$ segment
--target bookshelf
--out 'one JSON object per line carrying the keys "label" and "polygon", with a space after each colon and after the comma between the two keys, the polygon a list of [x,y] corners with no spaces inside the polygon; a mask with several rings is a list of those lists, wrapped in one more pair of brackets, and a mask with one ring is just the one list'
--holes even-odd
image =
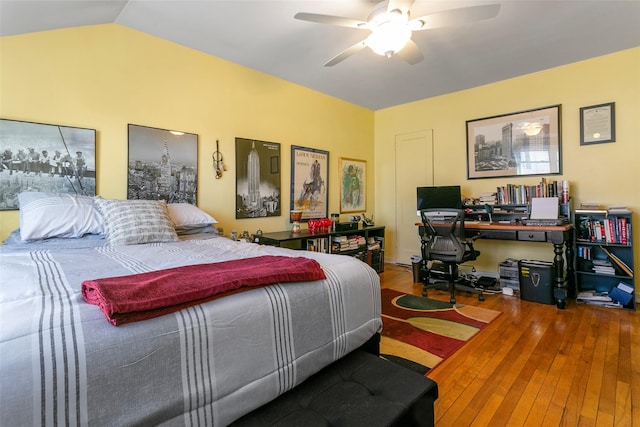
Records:
{"label": "bookshelf", "polygon": [[578,209],[574,212],[575,242],[575,282],[578,302],[610,307],[615,307],[636,310],[634,267],[634,247],[632,237],[632,213],[626,210],[614,211],[603,209]]}
{"label": "bookshelf", "polygon": [[353,256],[368,264],[379,273],[384,272],[384,240],[385,226],[365,226],[361,226],[351,230],[333,231],[329,230],[312,232],[305,230],[295,233],[288,231],[265,233],[259,239],[260,244],[284,247],[297,250],[304,250]]}
{"label": "bookshelf", "polygon": [[569,181],[565,180],[561,181],[553,180],[553,181],[542,178],[540,182],[536,185],[508,184],[496,187],[496,191],[481,193],[478,198],[469,198],[464,200],[463,207],[466,212],[465,219],[470,220],[518,223],[523,219],[528,219],[531,212],[531,199],[538,197],[558,197],[558,217],[569,219],[571,210],[570,199]]}

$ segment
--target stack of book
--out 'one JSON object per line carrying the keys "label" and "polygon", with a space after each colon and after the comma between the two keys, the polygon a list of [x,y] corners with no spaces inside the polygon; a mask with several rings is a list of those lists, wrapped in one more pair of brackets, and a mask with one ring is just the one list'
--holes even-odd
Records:
{"label": "stack of book", "polygon": [[367,242],[367,249],[370,250],[376,250],[380,249],[380,242],[378,241],[373,237],[369,237],[368,241]]}
{"label": "stack of book", "polygon": [[349,250],[349,245],[348,238],[345,236],[333,236],[332,252],[337,252]]}
{"label": "stack of book", "polygon": [[362,236],[349,236],[351,237],[343,236],[333,236],[332,252],[340,252],[353,250],[357,250],[362,246],[366,246],[366,239]]}
{"label": "stack of book", "polygon": [[355,250],[359,248],[360,244],[361,240],[363,245],[365,244],[365,240],[363,237],[359,236],[353,236],[348,238],[348,250]]}
{"label": "stack of book", "polygon": [[610,261],[606,260],[599,259],[595,259],[592,261],[593,265],[593,271],[598,274],[615,275],[615,270],[613,266]]}
{"label": "stack of book", "polygon": [[622,304],[618,301],[614,301],[608,294],[607,292],[589,291],[583,291],[578,293],[577,302],[582,303],[607,307],[622,308]]}
{"label": "stack of book", "polygon": [[483,205],[495,205],[497,200],[497,198],[496,193],[481,193],[479,196],[478,204]]}

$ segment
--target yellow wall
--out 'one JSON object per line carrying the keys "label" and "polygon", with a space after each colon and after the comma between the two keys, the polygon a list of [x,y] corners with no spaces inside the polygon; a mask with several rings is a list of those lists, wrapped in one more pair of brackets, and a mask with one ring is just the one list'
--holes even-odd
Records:
{"label": "yellow wall", "polygon": [[[290,146],[297,145],[330,151],[329,213],[339,211],[339,181],[337,172],[339,157],[346,157],[367,160],[370,180],[374,176],[373,137],[374,115],[371,111],[214,57],[114,24],[108,24],[0,38],[0,118],[91,128],[97,129],[97,192],[107,198],[126,198],[127,174],[127,123],[166,129],[175,129],[198,134],[198,205],[216,218],[227,233],[234,229],[254,232],[259,228],[269,232],[290,228],[288,214],[290,199]],[[235,136],[281,143],[281,163],[282,217],[235,220]],[[211,159],[216,139],[220,139],[220,148],[228,168],[222,179],[215,179]],[[1,211],[0,216],[0,240],[19,225],[17,211]],[[372,210],[375,202],[373,186],[368,186],[368,205]]]}
{"label": "yellow wall", "polygon": [[[570,180],[574,206],[584,201],[626,205],[640,213],[640,171],[637,166],[640,155],[640,47],[629,50],[439,97],[427,99],[374,112],[249,69],[115,24],[109,24],[0,38],[0,118],[95,128],[97,132],[98,193],[105,197],[126,198],[127,172],[127,127],[129,123],[199,134],[199,206],[214,215],[225,229],[274,231],[289,228],[288,217],[235,220],[234,137],[242,137],[282,143],[283,213],[289,208],[290,145],[299,145],[330,151],[329,212],[338,212],[340,183],[337,172],[340,156],[368,160],[367,213],[375,213],[376,223],[387,225],[387,260],[395,258],[395,173],[394,144],[396,135],[433,129],[435,185],[461,184],[465,194],[472,196],[508,183],[535,184],[541,177],[466,180],[466,120],[558,104],[562,105],[563,175],[549,178]],[[615,101],[617,142],[590,146],[579,146],[579,107]],[[508,257],[550,260],[552,253],[546,244],[507,242],[478,242],[482,255],[477,265],[485,271],[495,271],[499,262]],[[221,180],[215,180],[210,158],[218,138],[228,169]],[[18,211],[0,211],[0,238],[4,239],[9,232],[18,227]],[[635,227],[634,238],[639,241],[639,227]]]}
{"label": "yellow wall", "polygon": [[[376,187],[376,220],[388,226],[386,258],[392,258],[396,255],[392,243],[395,237],[394,178],[394,143],[396,135],[432,129],[434,144],[434,185],[460,184],[465,195],[477,197],[481,192],[494,191],[496,187],[510,183],[519,184],[537,184],[540,176],[466,180],[466,120],[486,117],[553,105],[561,103],[562,149],[562,175],[549,175],[547,179],[568,179],[570,183],[574,209],[582,202],[600,202],[606,206],[625,205],[635,211],[634,218],[637,224],[640,207],[640,125],[640,47],[624,51],[472,89],[380,110],[375,113]],[[586,146],[579,145],[579,107],[615,101],[616,131],[616,142]],[[476,265],[483,271],[497,272],[497,265],[507,257],[552,260],[553,253],[548,244],[539,244],[496,241],[478,241],[477,245],[482,253]],[[640,227],[636,226],[634,232],[635,242],[640,242]],[[635,266],[639,266],[640,249],[635,250]],[[416,236],[416,254],[420,252]]]}

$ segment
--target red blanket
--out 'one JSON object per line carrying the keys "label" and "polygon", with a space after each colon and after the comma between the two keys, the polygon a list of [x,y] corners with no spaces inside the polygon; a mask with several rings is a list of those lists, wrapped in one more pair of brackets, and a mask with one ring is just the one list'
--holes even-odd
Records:
{"label": "red blanket", "polygon": [[325,280],[325,275],[317,261],[301,257],[267,256],[259,257],[198,265],[193,265],[126,276],[89,280],[82,282],[82,294],[85,301],[91,304],[98,305],[109,321],[116,326],[124,323],[156,317],[214,299],[218,294],[246,287],[261,286],[280,282]]}

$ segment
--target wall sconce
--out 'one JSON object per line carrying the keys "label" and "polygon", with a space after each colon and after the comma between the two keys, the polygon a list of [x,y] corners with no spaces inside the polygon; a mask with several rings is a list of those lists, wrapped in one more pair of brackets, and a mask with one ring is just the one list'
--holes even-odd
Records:
{"label": "wall sconce", "polygon": [[216,140],[216,151],[212,155],[213,163],[213,167],[216,173],[215,178],[218,179],[222,177],[223,172],[227,170],[223,162],[223,157],[219,149],[219,140]]}

